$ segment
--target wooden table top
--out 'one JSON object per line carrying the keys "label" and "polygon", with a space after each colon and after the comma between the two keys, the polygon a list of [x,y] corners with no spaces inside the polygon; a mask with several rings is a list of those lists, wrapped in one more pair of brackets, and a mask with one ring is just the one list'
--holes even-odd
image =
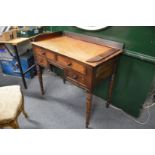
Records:
{"label": "wooden table top", "polygon": [[17,38],[7,41],[0,41],[0,43],[7,44],[17,45],[24,42],[29,40],[31,38]]}
{"label": "wooden table top", "polygon": [[87,60],[92,58],[101,54],[103,54],[109,50],[113,48],[101,45],[98,45],[94,43],[91,43],[77,39],[67,36],[56,36],[58,37],[48,38],[40,41],[32,42],[32,44],[39,46],[57,53],[61,54],[79,61],[83,62],[92,66],[96,66],[96,65],[113,57],[121,53],[121,51],[115,52],[116,53],[112,55],[103,60],[104,61],[99,62],[92,62],[94,63],[87,62]]}
{"label": "wooden table top", "polygon": [[10,41],[0,41],[0,43],[7,44],[17,45],[26,41],[32,40],[34,38],[40,35],[41,34],[39,34],[29,37],[25,37],[23,38],[21,37],[9,40]]}

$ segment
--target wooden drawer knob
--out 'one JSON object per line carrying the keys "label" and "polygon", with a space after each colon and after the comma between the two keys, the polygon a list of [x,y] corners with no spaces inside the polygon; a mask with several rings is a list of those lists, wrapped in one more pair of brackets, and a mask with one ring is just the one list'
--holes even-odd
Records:
{"label": "wooden drawer knob", "polygon": [[76,80],[78,79],[78,76],[77,75],[73,75],[72,78]]}
{"label": "wooden drawer knob", "polygon": [[71,66],[72,64],[73,63],[69,62],[68,61],[67,66]]}

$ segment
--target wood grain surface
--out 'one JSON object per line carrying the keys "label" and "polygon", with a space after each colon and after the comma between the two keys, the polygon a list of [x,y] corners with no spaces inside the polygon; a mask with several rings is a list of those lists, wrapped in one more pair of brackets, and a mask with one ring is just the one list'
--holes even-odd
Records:
{"label": "wood grain surface", "polygon": [[[83,62],[92,66],[96,66],[99,62],[95,62],[93,63],[87,62],[87,60],[99,55],[103,54],[110,50],[111,48],[106,46],[100,45],[95,44],[80,40],[76,39],[66,36],[57,36],[59,37],[54,37],[49,39],[49,38],[45,40],[34,42],[32,44],[39,46],[57,53],[61,54],[79,61]],[[111,55],[104,60],[106,61],[113,56],[117,55],[121,52],[119,51],[118,51],[114,53],[116,54]]]}

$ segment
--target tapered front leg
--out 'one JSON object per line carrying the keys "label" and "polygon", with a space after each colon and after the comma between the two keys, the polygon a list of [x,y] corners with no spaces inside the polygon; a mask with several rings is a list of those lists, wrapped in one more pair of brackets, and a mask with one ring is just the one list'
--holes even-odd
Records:
{"label": "tapered front leg", "polygon": [[24,105],[22,111],[24,116],[26,117],[24,118],[28,118],[28,116],[26,112],[25,111]]}
{"label": "tapered front leg", "polygon": [[87,91],[86,98],[86,128],[88,128],[90,120],[92,107],[92,92]]}
{"label": "tapered front leg", "polygon": [[42,74],[42,70],[40,66],[40,65],[37,64],[36,67],[37,65],[37,72],[40,85],[40,87],[42,95],[44,95],[44,90],[43,81]]}
{"label": "tapered front leg", "polygon": [[28,116],[26,112],[25,113],[24,100],[24,96],[22,92],[22,104],[21,111],[22,111],[24,116],[26,117],[24,118],[28,118]]}

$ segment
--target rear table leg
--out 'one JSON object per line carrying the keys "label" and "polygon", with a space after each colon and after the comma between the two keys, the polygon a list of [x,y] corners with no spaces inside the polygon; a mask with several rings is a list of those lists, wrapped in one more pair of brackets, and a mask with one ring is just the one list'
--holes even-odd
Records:
{"label": "rear table leg", "polygon": [[112,93],[114,84],[116,69],[116,67],[114,67],[113,73],[110,78],[109,86],[108,95],[106,106],[108,108],[112,101]]}
{"label": "rear table leg", "polygon": [[22,111],[24,116],[26,117],[24,118],[28,118],[28,116],[26,112],[25,111],[24,105]]}

